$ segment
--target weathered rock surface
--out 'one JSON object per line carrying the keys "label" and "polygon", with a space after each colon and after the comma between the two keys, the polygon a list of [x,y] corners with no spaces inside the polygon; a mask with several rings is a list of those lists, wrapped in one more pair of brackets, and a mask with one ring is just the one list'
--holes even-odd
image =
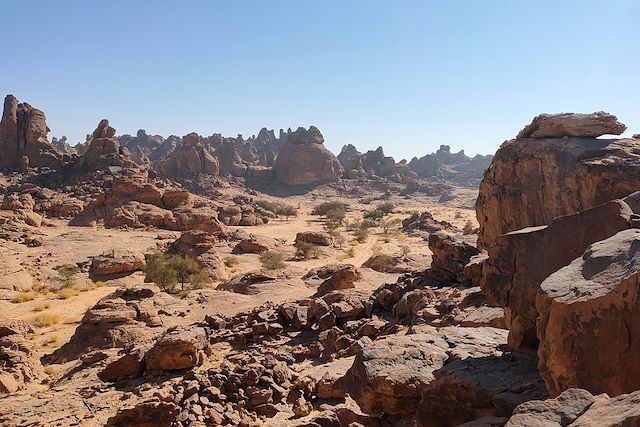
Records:
{"label": "weathered rock surface", "polygon": [[479,244],[484,247],[490,246],[498,235],[527,227],[547,224],[556,217],[575,213],[606,202],[615,198],[622,198],[640,188],[640,155],[637,151],[637,141],[632,139],[599,139],[583,137],[565,139],[551,138],[540,139],[532,138],[521,138],[505,142],[497,152],[481,183],[476,206],[477,217],[480,225]]}
{"label": "weathered rock surface", "polygon": [[151,349],[144,355],[145,366],[147,370],[161,370],[170,371],[190,368],[202,364],[206,355],[210,352],[206,338],[205,331],[201,328],[195,328],[178,328],[170,330],[157,340]]}
{"label": "weathered rock surface", "polygon": [[225,264],[218,254],[214,247],[217,240],[215,236],[210,233],[199,230],[184,231],[179,238],[173,243],[172,248],[181,255],[195,259],[209,275],[212,280],[224,280],[228,277]]}
{"label": "weathered rock surface", "polygon": [[556,218],[548,226],[532,227],[498,236],[493,246],[489,248],[489,257],[484,264],[481,285],[488,303],[506,308],[509,330],[509,344],[512,348],[527,347],[537,349],[536,322],[538,316],[535,301],[539,286],[548,276],[581,255],[590,244],[607,238],[632,226],[633,213],[628,205],[620,200],[614,200],[578,213]]}
{"label": "weathered rock surface", "polygon": [[114,249],[92,258],[90,272],[98,276],[123,275],[129,274],[143,269],[145,265],[144,254],[125,250],[116,250]]}
{"label": "weathered rock surface", "polygon": [[76,359],[82,355],[91,351],[114,348],[123,348],[131,346],[143,346],[153,341],[161,332],[162,321],[158,315],[154,300],[155,291],[149,288],[121,288],[102,299],[86,312],[70,341],[54,352],[50,359],[57,362],[63,362]]}
{"label": "weathered rock surface", "polygon": [[317,127],[312,126],[307,130],[299,127],[295,132],[289,133],[288,140],[281,149],[272,170],[276,180],[283,184],[291,186],[310,185],[339,180],[342,175],[342,168],[336,157],[323,145],[324,139]]}
{"label": "weathered rock surface", "polygon": [[295,240],[296,245],[299,242],[304,242],[322,246],[330,246],[333,240],[330,234],[326,232],[320,231],[307,231],[297,233]]}
{"label": "weathered rock surface", "polygon": [[43,380],[46,376],[44,372],[37,353],[29,341],[28,334],[34,332],[31,326],[21,321],[4,318],[0,318],[0,396],[6,393],[13,393],[26,387],[29,383]]}
{"label": "weathered rock surface", "polygon": [[464,275],[464,267],[470,262],[471,258],[479,254],[480,251],[475,247],[450,235],[442,233],[430,234],[428,242],[429,249],[432,253],[431,273],[433,277],[437,278],[445,282],[452,282],[469,283],[469,281]]}
{"label": "weathered rock surface", "polygon": [[592,114],[572,113],[548,114],[541,114],[535,117],[532,122],[519,132],[516,138],[551,138],[574,137],[591,137],[595,138],[604,135],[620,135],[625,131],[626,126],[618,121],[616,116],[603,112],[590,113]]}
{"label": "weathered rock surface", "polygon": [[201,140],[201,137],[195,133],[190,133],[182,138],[181,142],[171,154],[170,156],[156,163],[156,168],[160,175],[166,177],[191,176],[202,174],[212,175],[215,176],[219,174],[220,169],[218,160],[209,150]]}
{"label": "weathered rock surface", "polygon": [[506,342],[506,331],[492,328],[469,328],[447,327],[430,334],[394,335],[379,339],[368,345],[357,355],[353,365],[346,376],[350,393],[363,409],[373,413],[381,411],[404,416],[417,412],[417,425],[453,426],[487,414],[508,416],[516,405],[532,398],[544,398],[546,391],[532,361],[524,362],[502,357],[500,346]]}
{"label": "weathered rock surface", "polygon": [[640,352],[640,306],[638,302],[638,286],[640,279],[640,229],[623,230],[608,239],[593,244],[577,259],[548,277],[540,287],[536,303],[540,316],[538,323],[539,351],[539,367],[551,394],[556,395],[569,387],[583,388],[593,393],[606,393],[612,396],[640,389],[640,368],[637,363],[637,356]]}
{"label": "weathered rock surface", "polygon": [[557,426],[566,427],[627,426],[636,426],[640,417],[640,391],[622,395],[611,398],[605,394],[593,396],[588,391],[579,389],[568,389],[556,398],[542,401],[532,401],[521,404],[515,410],[505,427]]}

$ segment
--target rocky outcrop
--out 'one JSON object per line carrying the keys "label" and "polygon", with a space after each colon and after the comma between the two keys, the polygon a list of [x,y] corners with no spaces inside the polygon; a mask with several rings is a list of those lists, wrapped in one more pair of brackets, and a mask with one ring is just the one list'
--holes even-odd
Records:
{"label": "rocky outcrop", "polygon": [[364,169],[362,161],[364,156],[351,144],[343,146],[341,151],[338,155],[337,158],[343,168],[345,178],[366,178],[367,174]]}
{"label": "rocky outcrop", "polygon": [[182,137],[182,141],[171,154],[170,156],[159,161],[155,165],[156,169],[161,176],[168,177],[192,176],[200,174],[205,174],[215,176],[219,174],[220,169],[218,160],[203,143],[200,136],[195,133],[191,133]]}
{"label": "rocky outcrop", "polygon": [[[497,152],[481,183],[476,206],[477,217],[480,225],[479,245],[490,246],[498,235],[527,227],[547,224],[556,217],[575,213],[617,198],[622,198],[640,188],[640,155],[637,151],[637,141],[632,139],[595,139],[593,134],[601,134],[602,130],[590,131],[591,115],[587,118],[584,126],[572,122],[572,128],[579,134],[566,138],[531,138],[523,135],[539,135],[544,126],[534,132],[523,132],[519,138],[504,143]],[[621,125],[615,125],[606,132],[622,129]]]}
{"label": "rocky outcrop", "polygon": [[210,352],[205,333],[202,328],[177,328],[168,331],[154,343],[154,344],[144,356],[145,366],[147,370],[157,370],[170,371],[190,368],[202,364],[205,358]]}
{"label": "rocky outcrop", "polygon": [[54,352],[49,359],[58,363],[74,360],[91,351],[115,348],[123,348],[136,346],[140,347],[150,344],[161,332],[162,322],[155,308],[155,290],[148,288],[131,288],[120,288],[102,299],[86,312],[70,341]]}
{"label": "rocky outcrop", "polygon": [[[492,328],[453,328],[449,327],[430,334],[394,335],[379,339],[364,348],[356,357],[352,367],[346,375],[349,390],[353,397],[364,410],[371,413],[382,412],[404,416],[416,413],[417,425],[455,426],[483,415],[509,415],[517,405],[527,400],[544,397],[545,392],[538,374],[532,362],[512,360],[503,356],[499,346],[506,341],[506,331]],[[500,374],[511,371],[511,375]]]}
{"label": "rocky outcrop", "polygon": [[430,235],[428,241],[429,249],[432,253],[431,276],[445,282],[456,282],[466,284],[470,284],[468,278],[464,276],[464,268],[474,256],[478,255],[479,251],[476,247],[445,233],[435,233]]}
{"label": "rocky outcrop", "polygon": [[0,169],[20,170],[21,164],[26,161],[27,167],[42,167],[59,168],[63,163],[63,154],[48,141],[47,136],[49,129],[43,112],[26,103],[21,103],[12,95],[7,95],[4,100],[4,106],[2,118],[0,122]]}
{"label": "rocky outcrop", "polygon": [[541,283],[551,274],[581,255],[590,244],[607,238],[633,225],[633,213],[628,204],[620,200],[614,200],[572,215],[555,218],[548,226],[532,227],[498,236],[493,246],[488,249],[489,258],[484,262],[481,285],[488,303],[506,308],[509,328],[509,344],[512,348],[527,347],[537,349],[536,322],[538,315],[535,302],[537,293]]}
{"label": "rocky outcrop", "polygon": [[590,114],[572,113],[550,114],[541,114],[535,117],[532,122],[519,132],[516,138],[552,138],[575,137],[591,137],[595,138],[604,135],[620,135],[625,131],[626,126],[618,121],[616,116],[603,112],[597,112]]}
{"label": "rocky outcrop", "polygon": [[550,275],[540,286],[536,305],[540,315],[538,322],[539,351],[539,367],[551,394],[556,395],[568,388],[576,387],[586,389],[593,393],[605,393],[614,396],[640,389],[640,368],[637,363],[637,357],[640,352],[640,304],[638,300],[638,285],[640,281],[640,229],[631,229],[622,231],[607,239],[593,244],[579,257],[565,267]]}
{"label": "rocky outcrop", "polygon": [[118,250],[114,249],[97,256],[93,257],[91,261],[90,273],[96,276],[124,276],[143,269],[145,265],[145,259],[143,254],[134,252],[127,250]]}
{"label": "rocky outcrop", "polygon": [[338,180],[342,175],[342,168],[336,157],[323,145],[324,139],[321,133],[314,125],[307,130],[301,127],[294,132],[288,133],[288,140],[281,150],[272,169],[275,179],[282,184],[290,186],[311,185]]}
{"label": "rocky outcrop", "polygon": [[110,126],[108,120],[104,119],[100,121],[88,142],[88,147],[85,153],[77,159],[76,168],[83,172],[90,172],[104,170],[111,167],[126,169],[136,169],[137,165],[131,158],[129,151],[125,148],[120,146],[118,140],[115,136],[116,130]]}
{"label": "rocky outcrop", "polygon": [[300,232],[296,234],[295,243],[303,242],[323,246],[327,246],[331,245],[333,241],[332,237],[329,233],[320,231],[308,231],[304,232]]}
{"label": "rocky outcrop", "polygon": [[579,389],[568,389],[554,399],[529,401],[518,406],[504,427],[556,426],[567,427],[620,426],[632,426],[637,425],[640,414],[640,391],[622,395],[612,398],[604,394],[595,396],[585,390]]}
{"label": "rocky outcrop", "polygon": [[0,396],[7,393],[13,393],[24,388],[30,383],[45,379],[45,374],[37,353],[30,342],[28,334],[35,332],[30,325],[22,321],[0,318]]}
{"label": "rocky outcrop", "polygon": [[184,231],[179,238],[172,244],[172,249],[181,255],[195,259],[213,280],[224,280],[228,278],[227,274],[225,264],[216,251],[214,247],[217,240],[215,236],[208,232],[200,230]]}

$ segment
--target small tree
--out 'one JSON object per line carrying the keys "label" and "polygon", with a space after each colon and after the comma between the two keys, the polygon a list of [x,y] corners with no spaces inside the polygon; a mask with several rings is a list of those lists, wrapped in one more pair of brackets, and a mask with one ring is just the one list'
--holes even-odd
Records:
{"label": "small tree", "polygon": [[197,262],[191,258],[187,258],[182,256],[177,255],[169,258],[168,261],[168,267],[176,272],[176,276],[181,285],[181,290],[185,290],[184,286],[186,282],[190,282],[190,277],[193,275],[201,272],[201,268]]}
{"label": "small tree", "polygon": [[66,288],[72,285],[76,275],[80,273],[80,270],[78,266],[74,264],[68,264],[62,266],[57,269],[58,276],[60,280]]}
{"label": "small tree", "polygon": [[262,265],[266,270],[273,270],[282,269],[286,267],[285,260],[285,254],[281,252],[275,251],[266,251],[261,254],[259,258]]}
{"label": "small tree", "polygon": [[200,289],[206,286],[212,282],[211,278],[208,273],[204,271],[200,271],[189,276],[189,280],[192,289]]}

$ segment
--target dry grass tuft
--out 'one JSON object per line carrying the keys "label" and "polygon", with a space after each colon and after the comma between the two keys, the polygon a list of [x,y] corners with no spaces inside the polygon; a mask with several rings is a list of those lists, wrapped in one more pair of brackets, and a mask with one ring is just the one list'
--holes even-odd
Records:
{"label": "dry grass tuft", "polygon": [[38,327],[46,327],[54,325],[60,323],[60,318],[59,314],[55,313],[42,313],[37,315],[32,318],[30,323]]}
{"label": "dry grass tuft", "polygon": [[79,295],[80,291],[74,288],[70,287],[66,287],[57,291],[57,295],[62,299],[68,299],[75,296]]}
{"label": "dry grass tuft", "polygon": [[51,303],[47,301],[48,302],[40,302],[36,304],[33,308],[33,311],[37,312],[41,312],[49,308],[51,304]]}
{"label": "dry grass tuft", "polygon": [[30,291],[28,292],[22,292],[17,294],[12,297],[11,301],[14,303],[21,303],[34,300],[36,296],[35,292]]}

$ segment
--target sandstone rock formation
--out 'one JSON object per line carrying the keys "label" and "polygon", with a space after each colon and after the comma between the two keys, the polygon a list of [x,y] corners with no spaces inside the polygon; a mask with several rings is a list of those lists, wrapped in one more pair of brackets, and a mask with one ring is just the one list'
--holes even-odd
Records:
{"label": "sandstone rock formation", "polygon": [[508,308],[509,343],[512,348],[527,347],[535,349],[537,345],[536,328],[537,311],[535,301],[539,286],[549,275],[581,255],[590,244],[607,238],[632,226],[633,213],[629,205],[621,200],[614,200],[576,214],[555,218],[548,226],[532,227],[498,236],[493,246],[489,248],[489,259],[484,263],[481,284],[488,303]]}
{"label": "sandstone rock formation", "polygon": [[191,133],[182,137],[182,142],[176,148],[169,157],[163,159],[156,163],[156,168],[161,176],[169,177],[186,176],[192,176],[200,174],[205,174],[215,176],[219,174],[220,168],[218,160],[203,143],[200,136],[195,133]]}
{"label": "sandstone rock formation", "polygon": [[127,169],[135,169],[138,165],[131,159],[129,151],[121,146],[115,136],[116,130],[110,126],[108,120],[104,119],[100,121],[88,142],[88,147],[84,154],[78,158],[76,167],[89,172],[106,169],[112,167]]}
{"label": "sandstone rock formation", "polygon": [[605,393],[614,396],[640,389],[640,369],[636,362],[640,349],[640,304],[638,300],[638,286],[640,275],[640,229],[623,230],[607,239],[593,244],[569,265],[557,271],[544,280],[539,288],[536,305],[540,314],[538,323],[539,351],[539,367],[551,394],[556,395],[568,388],[576,387],[586,389],[593,393]]}
{"label": "sandstone rock formation", "polygon": [[535,117],[531,123],[518,133],[516,139],[527,138],[551,138],[574,137],[591,137],[595,138],[604,135],[620,135],[625,131],[626,126],[618,121],[616,116],[603,112],[598,112],[590,114],[571,113],[551,114],[541,114]]}
{"label": "sandstone rock formation", "polygon": [[100,255],[92,258],[91,262],[90,271],[93,275],[100,276],[126,275],[143,269],[145,265],[144,254],[125,250],[112,250],[107,251]]}
{"label": "sandstone rock formation", "polygon": [[[634,172],[640,168],[640,157],[637,152],[637,141],[632,139],[595,140],[594,135],[604,132],[619,133],[623,128],[612,116],[587,115],[556,118],[573,133],[568,139],[523,137],[529,134],[535,135],[558,134],[563,133],[544,129],[555,129],[547,121],[555,118],[543,118],[536,131],[522,133],[519,138],[504,143],[497,152],[481,183],[476,206],[477,217],[480,225],[479,245],[490,246],[498,235],[527,227],[547,224],[555,217],[574,213],[603,203],[615,198],[622,198],[640,188],[640,174]],[[600,125],[601,120],[606,120],[604,128]]]}
{"label": "sandstone rock formation", "polygon": [[26,156],[28,167],[43,167],[58,168],[63,164],[63,155],[48,141],[47,136],[49,131],[44,114],[41,110],[36,109],[27,103],[21,103],[12,95],[7,95],[4,100],[4,106],[2,118],[0,122],[0,169],[20,170],[21,163]]}
{"label": "sandstone rock formation", "polygon": [[301,127],[294,132],[288,133],[288,140],[279,153],[272,170],[275,178],[280,183],[291,186],[311,185],[338,180],[342,174],[342,168],[336,157],[323,146],[324,139],[321,133],[314,125],[307,130]]}
{"label": "sandstone rock formation", "polygon": [[45,379],[45,374],[37,354],[29,340],[28,334],[34,332],[30,325],[21,321],[0,318],[0,396],[7,393],[13,393],[18,390],[26,387],[29,383]]}

